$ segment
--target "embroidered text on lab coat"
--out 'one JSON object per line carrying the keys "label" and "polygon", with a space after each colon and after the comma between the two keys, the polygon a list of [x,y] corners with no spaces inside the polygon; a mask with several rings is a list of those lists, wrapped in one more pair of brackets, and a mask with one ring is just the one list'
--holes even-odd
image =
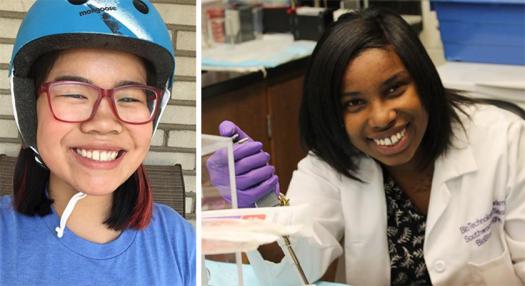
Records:
{"label": "embroidered text on lab coat", "polygon": [[497,223],[501,223],[503,219],[505,212],[505,201],[500,200],[493,201],[491,212],[487,214],[482,217],[475,220],[462,225],[459,229],[465,241],[468,243],[474,240],[477,246],[480,246],[486,242],[490,238],[491,232],[491,228],[492,224]]}

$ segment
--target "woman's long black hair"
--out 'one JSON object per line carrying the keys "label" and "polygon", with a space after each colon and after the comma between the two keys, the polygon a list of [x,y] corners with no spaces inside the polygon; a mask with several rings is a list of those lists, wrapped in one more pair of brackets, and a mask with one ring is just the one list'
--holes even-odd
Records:
{"label": "woman's long black hair", "polygon": [[349,63],[364,51],[373,48],[391,49],[398,55],[415,82],[420,99],[429,116],[428,125],[420,146],[425,156],[419,164],[423,168],[433,163],[437,157],[444,153],[450,144],[453,133],[453,121],[461,124],[457,110],[461,110],[461,105],[466,103],[487,102],[511,109],[525,117],[525,112],[516,105],[496,100],[478,100],[465,97],[444,88],[437,70],[415,32],[411,28],[400,16],[387,10],[372,8],[345,14],[326,31],[317,44],[312,56],[305,76],[303,97],[299,118],[301,138],[303,146],[345,176],[362,181],[355,175],[358,168],[357,158],[364,155],[351,144],[345,129],[343,119],[343,108],[340,102],[342,79]]}

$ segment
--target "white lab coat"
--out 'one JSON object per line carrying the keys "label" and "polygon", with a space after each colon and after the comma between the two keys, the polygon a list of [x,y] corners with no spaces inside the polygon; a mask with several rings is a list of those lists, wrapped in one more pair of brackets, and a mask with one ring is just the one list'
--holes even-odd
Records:
{"label": "white lab coat", "polygon": [[[467,134],[458,126],[454,127],[455,136],[452,148],[435,162],[435,166],[428,212],[424,246],[424,257],[433,285],[525,285],[525,121],[515,115],[492,106],[472,106],[468,108],[472,121],[461,115]],[[360,161],[360,177],[368,183],[360,183],[340,175],[324,162],[310,154],[299,163],[293,175],[288,194],[292,204],[311,204],[312,234],[307,238],[294,238],[293,244],[310,282],[318,280],[332,261],[340,256],[344,257],[346,282],[354,286],[365,285],[390,285],[390,261],[386,234],[387,220],[382,169],[373,159],[365,158]],[[259,278],[267,285],[302,285],[288,257],[277,264],[263,260],[258,252],[250,252],[248,256]]]}

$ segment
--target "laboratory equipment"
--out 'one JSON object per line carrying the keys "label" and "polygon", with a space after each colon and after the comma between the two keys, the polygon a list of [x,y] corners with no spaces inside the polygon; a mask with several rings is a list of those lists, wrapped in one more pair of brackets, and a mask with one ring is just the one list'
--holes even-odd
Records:
{"label": "laboratory equipment", "polygon": [[295,40],[310,40],[315,41],[319,40],[324,32],[333,21],[333,10],[329,9],[325,7],[301,7],[296,9],[295,17],[293,17],[293,34]]}
{"label": "laboratory equipment", "polygon": [[[265,236],[268,240],[253,240],[253,228],[249,221],[243,221],[243,219],[261,219],[260,229],[265,218],[268,218],[269,214],[263,212],[273,212],[277,215],[278,208],[241,209],[246,212],[260,212],[260,214],[250,216],[229,214],[220,216],[222,210],[237,209],[237,200],[233,150],[233,144],[243,144],[248,138],[236,140],[235,135],[233,138],[208,135],[202,135],[202,172],[201,179],[202,189],[201,202],[203,235],[202,248],[204,254],[220,254],[236,251],[235,257],[221,255],[218,260],[224,262],[235,262],[238,266],[238,285],[243,285],[242,264],[241,251],[255,250],[258,245],[273,242],[280,236],[284,239],[286,247],[304,283],[309,284],[290,242],[289,235],[298,231],[300,227],[296,226],[279,227],[281,225],[273,225],[275,219],[266,222],[269,233]],[[209,159],[214,155],[218,157],[227,157],[226,163],[221,159],[221,164],[227,163],[227,167],[222,169],[225,176],[229,176],[229,180],[221,179],[219,185],[216,180],[212,180],[213,175],[208,170],[211,164],[217,164],[219,160]],[[274,191],[270,193],[277,198],[267,198],[257,203],[262,204],[268,202],[273,207],[277,201],[281,206],[288,206],[288,199],[282,194],[276,195]],[[231,232],[235,232],[240,235],[233,236],[229,233],[221,233],[221,227]],[[203,261],[218,259],[208,255],[204,255]],[[206,276],[207,271],[205,267],[201,270]],[[205,276],[203,281],[207,281],[209,277]],[[266,235],[260,232],[258,236]],[[280,215],[291,217],[293,215]],[[254,237],[261,239],[265,237]],[[292,206],[288,210],[293,210]]]}
{"label": "laboratory equipment", "polygon": [[225,42],[232,44],[244,42],[255,39],[254,20],[254,16],[253,12],[254,6],[246,4],[238,4],[230,7],[225,10],[225,33],[226,37]]}
{"label": "laboratory equipment", "polygon": [[[233,142],[230,138],[203,134],[201,137],[201,167],[201,211],[203,216],[209,211],[214,210],[233,209],[237,209],[237,201],[233,152]],[[226,154],[227,160],[226,170],[229,180],[223,180],[219,187],[211,183],[209,175],[206,168],[208,159],[216,152],[222,152]],[[203,262],[207,259],[218,260],[225,262],[234,263],[237,265],[237,278],[239,286],[243,286],[242,263],[242,259],[241,252],[237,252],[232,255],[223,255],[219,257],[207,257],[203,255]],[[206,272],[205,267],[201,271]],[[207,279],[202,281],[207,281],[209,277]],[[207,286],[207,284],[202,285]]]}
{"label": "laboratory equipment", "polygon": [[225,13],[223,7],[206,7],[206,29],[208,33],[207,37],[211,42],[213,44],[224,43],[225,39],[225,30],[224,26],[225,18]]}

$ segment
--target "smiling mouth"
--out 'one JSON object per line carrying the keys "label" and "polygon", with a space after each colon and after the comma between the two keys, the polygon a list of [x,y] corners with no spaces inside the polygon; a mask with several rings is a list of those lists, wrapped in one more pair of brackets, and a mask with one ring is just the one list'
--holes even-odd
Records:
{"label": "smiling mouth", "polygon": [[80,156],[94,161],[105,162],[113,161],[120,157],[124,152],[124,150],[117,151],[109,150],[91,150],[78,148],[74,148],[75,152]]}
{"label": "smiling mouth", "polygon": [[394,146],[398,143],[405,137],[406,133],[406,128],[404,128],[404,129],[388,137],[376,139],[371,139],[374,141],[376,145],[383,147],[390,147]]}
{"label": "smiling mouth", "polygon": [[386,156],[390,156],[400,154],[406,150],[410,146],[410,142],[409,123],[403,127],[403,130],[398,131],[394,134],[380,138],[368,138],[369,142],[373,145],[374,150],[380,154]]}

